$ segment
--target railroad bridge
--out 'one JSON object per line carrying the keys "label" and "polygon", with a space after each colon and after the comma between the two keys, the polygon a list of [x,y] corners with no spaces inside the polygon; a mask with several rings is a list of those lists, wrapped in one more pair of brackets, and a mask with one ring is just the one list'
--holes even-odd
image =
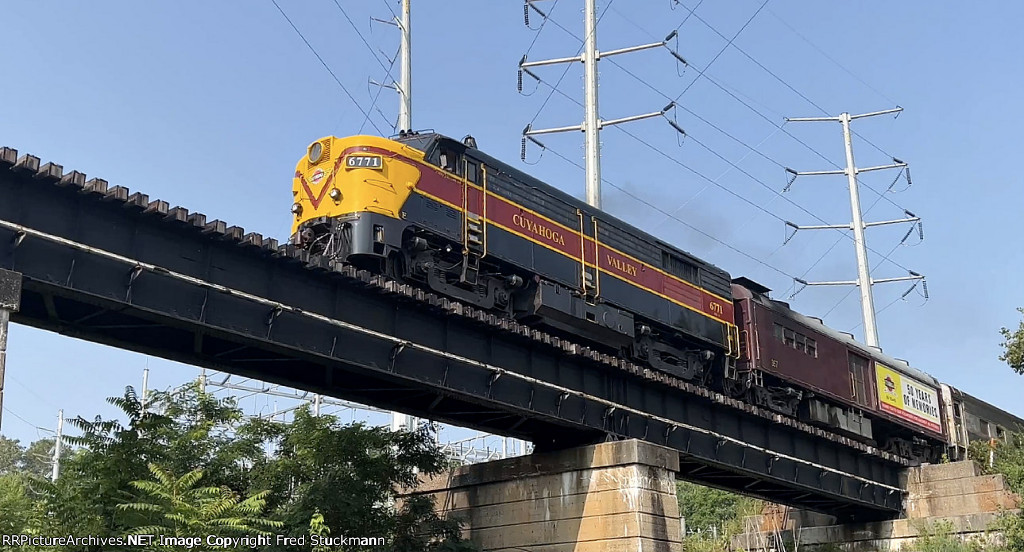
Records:
{"label": "railroad bridge", "polygon": [[20,308],[12,314],[12,321],[70,336],[507,436],[528,439],[548,451],[612,440],[642,440],[672,450],[671,469],[678,477],[788,505],[828,513],[845,520],[867,521],[894,517],[900,514],[904,497],[899,477],[907,461],[847,438],[763,410],[436,295],[315,256],[272,239],[83,174],[9,148],[0,148],[0,268],[7,283],[21,286]]}

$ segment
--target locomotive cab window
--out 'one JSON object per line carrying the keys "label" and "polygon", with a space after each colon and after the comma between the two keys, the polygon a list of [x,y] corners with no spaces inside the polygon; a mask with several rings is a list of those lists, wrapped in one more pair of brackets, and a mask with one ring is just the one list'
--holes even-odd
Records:
{"label": "locomotive cab window", "polygon": [[453,173],[458,173],[460,166],[460,157],[458,153],[446,148],[441,148],[438,161],[438,165],[443,169]]}
{"label": "locomotive cab window", "polygon": [[465,178],[471,182],[476,184],[480,184],[480,168],[477,162],[472,160],[466,159],[465,166]]}
{"label": "locomotive cab window", "polygon": [[464,175],[464,162],[462,153],[462,149],[447,141],[441,141],[429,156],[427,161],[453,174]]}

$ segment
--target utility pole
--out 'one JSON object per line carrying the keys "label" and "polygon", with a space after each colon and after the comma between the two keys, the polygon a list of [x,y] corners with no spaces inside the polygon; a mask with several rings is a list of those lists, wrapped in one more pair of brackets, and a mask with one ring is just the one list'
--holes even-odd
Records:
{"label": "utility pole", "polygon": [[[412,83],[411,0],[402,0],[401,14],[392,20],[372,19],[377,22],[396,26],[401,34],[398,58],[400,65],[400,76],[399,81],[388,84],[377,82],[371,79],[369,84],[393,89],[398,93],[399,101],[398,122],[397,126],[400,134],[413,130],[412,117]],[[405,430],[410,431],[417,425],[415,418],[396,412],[391,412],[391,431]]]}
{"label": "utility pole", "polygon": [[596,0],[584,0],[585,6],[584,11],[585,29],[583,58],[584,68],[585,108],[584,130],[585,134],[586,200],[588,204],[596,208],[601,209],[601,169],[598,100],[598,74],[597,21]]}
{"label": "utility pole", "polygon": [[63,410],[58,410],[58,418],[53,457],[53,461],[51,477],[51,481],[54,482],[58,479],[60,470],[60,462],[62,450],[62,432],[64,419],[63,414]]}
{"label": "utility pole", "polygon": [[852,120],[888,114],[897,114],[902,111],[901,107],[892,109],[856,115],[845,112],[835,117],[786,118],[786,122],[840,122],[843,132],[847,165],[845,170],[798,172],[788,168],[786,170],[794,179],[798,176],[837,175],[847,175],[852,217],[852,222],[848,225],[799,226],[787,221],[786,224],[796,230],[845,229],[853,229],[858,271],[857,281],[809,282],[797,279],[798,282],[806,286],[829,285],[855,285],[859,287],[865,336],[865,344],[871,347],[879,348],[872,286],[877,283],[925,279],[922,275],[911,271],[910,276],[871,280],[865,233],[867,227],[903,223],[917,223],[920,232],[920,218],[905,210],[906,218],[887,221],[864,223],[859,192],[858,174],[879,170],[894,169],[909,170],[907,163],[893,157],[893,164],[859,168],[855,165],[850,124]]}
{"label": "utility pole", "polygon": [[[601,171],[600,130],[605,127],[664,115],[675,103],[670,104],[660,111],[612,120],[601,120],[599,116],[598,83],[598,62],[601,58],[666,46],[678,34],[674,31],[660,42],[601,52],[598,48],[596,0],[584,0],[584,36],[582,53],[577,56],[530,62],[523,56],[519,64],[521,88],[521,74],[525,73],[540,82],[539,77],[530,71],[531,68],[550,65],[578,62],[584,63],[584,121],[579,125],[534,130],[530,124],[523,131],[522,155],[525,159],[525,146],[528,139],[542,147],[545,147],[533,137],[538,135],[574,131],[584,131],[585,142],[586,202],[596,208],[601,208]],[[531,8],[546,17],[548,16],[532,5],[539,0],[525,0],[527,13]],[[685,60],[673,51],[669,50],[676,59],[685,64]]]}
{"label": "utility pole", "polygon": [[400,55],[401,60],[400,81],[396,88],[400,99],[398,129],[407,131],[412,130],[412,75],[411,32],[411,15],[410,6],[411,0],[402,0],[401,15],[401,20],[398,24],[401,32]]}
{"label": "utility pole", "polygon": [[147,362],[147,366],[144,370],[143,377],[141,397],[141,408],[143,413],[145,413],[147,409],[148,403],[148,381],[149,375],[148,360]]}
{"label": "utility pole", "polygon": [[20,306],[22,279],[20,273],[0,269],[0,427],[2,427],[3,401],[9,322],[11,314],[18,311]]}
{"label": "utility pole", "polygon": [[[413,130],[412,121],[412,56],[411,33],[411,0],[402,0],[401,13],[401,20],[396,22],[401,32],[400,51],[400,82],[395,85],[399,98],[399,116],[398,123],[399,131],[409,131]],[[417,423],[415,418],[399,412],[392,412],[391,427],[392,431],[412,431]]]}
{"label": "utility pole", "polygon": [[400,47],[397,59],[400,63],[400,76],[398,82],[382,83],[370,79],[369,84],[385,88],[390,88],[398,92],[399,102],[397,129],[400,133],[412,131],[412,54],[411,31],[411,0],[402,0],[401,15],[389,20],[370,18],[375,22],[392,25],[398,28],[400,32]]}

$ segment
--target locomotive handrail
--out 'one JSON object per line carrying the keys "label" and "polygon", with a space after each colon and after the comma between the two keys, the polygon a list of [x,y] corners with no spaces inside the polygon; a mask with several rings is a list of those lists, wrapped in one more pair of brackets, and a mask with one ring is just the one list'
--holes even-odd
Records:
{"label": "locomotive handrail", "polygon": [[480,220],[481,226],[481,234],[482,252],[480,256],[481,259],[487,255],[487,213],[488,193],[487,189],[488,175],[487,166],[481,162],[480,166],[482,182],[482,193],[481,198],[482,208],[482,212]]}
{"label": "locomotive handrail", "polygon": [[[600,243],[598,233],[598,220],[596,216],[592,216],[593,228],[594,233],[595,265],[594,277],[595,291],[594,295],[595,299],[600,296],[600,262],[599,249]],[[585,240],[585,236],[581,236]]]}

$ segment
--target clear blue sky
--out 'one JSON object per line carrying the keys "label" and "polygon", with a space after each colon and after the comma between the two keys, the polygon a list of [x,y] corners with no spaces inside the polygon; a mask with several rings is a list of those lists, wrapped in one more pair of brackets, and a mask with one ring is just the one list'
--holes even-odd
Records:
{"label": "clear blue sky", "polygon": [[[881,344],[886,352],[1018,414],[1024,381],[999,361],[999,327],[1017,325],[1024,259],[1018,244],[1024,194],[1019,162],[1024,5],[1010,2],[977,3],[768,1],[703,2],[635,2],[603,0],[599,42],[604,50],[659,40],[679,25],[678,51],[694,65],[680,75],[672,56],[657,50],[612,58],[637,77],[604,60],[601,65],[601,114],[608,119],[659,109],[682,92],[678,122],[689,134],[680,147],[674,132],[662,119],[637,123],[625,128],[655,149],[615,128],[603,132],[605,179],[606,210],[731,271],[761,281],[785,300],[793,288],[792,274],[814,280],[851,280],[855,274],[852,240],[844,237],[822,261],[816,262],[841,237],[835,231],[802,232],[783,248],[784,219],[801,224],[846,223],[850,216],[843,177],[801,178],[783,198],[776,194],[786,183],[782,165],[802,170],[831,169],[845,160],[838,124],[781,124],[784,117],[817,115],[872,111],[900,105],[907,109],[898,119],[880,118],[855,123],[858,165],[886,164],[892,155],[912,163],[913,188],[884,197],[863,189],[867,220],[900,219],[903,207],[925,217],[925,242],[895,248],[907,227],[885,227],[868,231],[874,277],[904,276],[906,267],[927,275],[931,300],[925,303],[919,288],[899,302],[908,284],[876,286]],[[367,79],[387,80],[385,71],[344,17],[348,15],[386,67],[397,46],[397,31],[368,19],[389,17],[397,2],[337,0],[285,0],[277,0],[370,118],[369,123],[269,0],[221,2],[5,2],[0,48],[6,59],[0,85],[0,143],[17,149],[283,240],[288,234],[291,172],[310,141],[329,134],[390,133],[396,112],[395,93],[368,88]],[[583,172],[558,156],[582,162],[581,134],[546,137],[547,153],[531,148],[528,166],[519,162],[519,133],[530,120],[538,127],[578,124],[583,110],[565,96],[581,99],[582,67],[572,66],[549,101],[550,86],[527,84],[528,97],[516,92],[516,63],[528,48],[530,60],[573,55],[580,42],[551,22],[538,34],[523,26],[522,1],[414,1],[414,125],[459,137],[472,132],[482,149],[576,195],[582,195]],[[5,406],[26,421],[4,414],[4,434],[32,441],[39,426],[52,427],[59,407],[69,415],[111,414],[102,399],[140,382],[147,358],[22,327],[12,328]],[[835,288],[808,288],[791,300],[795,308],[840,329],[861,334],[858,294]],[[164,388],[194,377],[195,369],[150,358],[152,387]],[[578,0],[541,3],[557,23],[580,36],[582,3]],[[884,192],[896,173],[873,173],[862,177],[867,186]],[[560,80],[562,67],[537,70],[550,85]],[[725,44],[756,13],[732,47]]]}

